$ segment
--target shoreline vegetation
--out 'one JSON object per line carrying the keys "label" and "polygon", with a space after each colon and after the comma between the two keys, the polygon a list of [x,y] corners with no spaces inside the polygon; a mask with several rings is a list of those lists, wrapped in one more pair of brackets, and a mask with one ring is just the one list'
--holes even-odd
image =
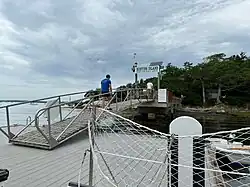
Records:
{"label": "shoreline vegetation", "polygon": [[[161,78],[160,87],[172,91],[175,96],[184,98],[182,100],[183,110],[187,110],[195,112],[209,112],[226,113],[243,117],[250,117],[250,59],[245,52],[239,52],[241,53],[228,56],[224,53],[218,53],[205,57],[196,65],[189,61],[184,62],[183,66],[176,66],[169,63],[167,65],[161,72]],[[142,79],[137,82],[137,87],[145,88],[148,82],[152,82],[156,90],[157,88],[157,77],[153,77],[146,79]],[[131,88],[135,87],[136,83],[129,83],[126,85],[119,86],[120,89],[125,88]],[[94,95],[99,93],[99,88],[91,91]]]}
{"label": "shoreline vegetation", "polygon": [[[219,109],[239,115],[249,116],[250,102],[250,57],[247,56],[245,52],[241,52],[238,54],[227,56],[223,53],[218,53],[201,59],[201,62],[195,65],[191,62],[185,62],[182,67],[175,66],[170,63],[161,71],[162,78],[161,81],[161,88],[168,88],[176,97],[183,97],[182,102],[183,106],[188,106],[194,108],[199,108],[201,111],[204,108],[208,110]],[[157,77],[152,77],[144,80],[142,78],[138,83],[138,87],[146,87],[147,82],[152,82],[157,90]],[[136,84],[129,84],[121,86],[121,88],[126,87],[134,87]]]}

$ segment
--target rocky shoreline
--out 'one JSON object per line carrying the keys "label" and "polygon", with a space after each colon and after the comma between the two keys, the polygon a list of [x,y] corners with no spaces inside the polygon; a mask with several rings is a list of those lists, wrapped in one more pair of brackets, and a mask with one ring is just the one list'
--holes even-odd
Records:
{"label": "rocky shoreline", "polygon": [[[182,107],[184,108],[174,110],[174,115],[171,117],[176,118],[182,116],[189,116],[193,117],[199,121],[203,126],[206,132],[214,132],[224,130],[237,129],[239,128],[250,127],[250,112],[246,110],[238,109],[229,109],[225,107],[198,108],[186,107]],[[162,132],[168,133],[168,127],[172,120],[169,114],[163,115],[159,115],[154,119],[148,119],[148,116],[144,114],[139,114],[136,109],[128,109],[123,111],[121,115],[138,123],[154,129],[158,130]]]}
{"label": "rocky shoreline", "polygon": [[182,113],[183,112],[191,113],[192,112],[204,114],[204,113],[206,114],[207,113],[226,114],[234,116],[249,117],[250,119],[250,110],[247,108],[234,107],[221,104],[211,107],[192,107],[186,106],[181,109]]}

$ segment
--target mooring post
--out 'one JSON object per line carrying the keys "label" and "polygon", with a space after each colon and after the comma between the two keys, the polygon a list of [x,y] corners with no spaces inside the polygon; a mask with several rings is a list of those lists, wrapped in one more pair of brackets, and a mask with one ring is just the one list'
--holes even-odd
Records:
{"label": "mooring post", "polygon": [[95,104],[92,108],[91,123],[91,132],[90,132],[91,134],[92,146],[90,146],[90,155],[89,170],[89,187],[93,187],[93,174],[94,170],[93,155],[93,149],[92,149],[94,146],[94,132],[96,117],[96,107]]}
{"label": "mooring post", "polygon": [[[171,159],[170,167],[171,167],[169,175],[170,175],[170,187],[179,187],[183,186],[192,187],[204,186],[205,180],[205,171],[204,173],[205,165],[205,143],[202,138],[202,125],[195,119],[191,117],[186,116],[182,116],[177,118],[171,122],[170,127],[170,133],[175,135],[172,144],[170,151],[171,153]],[[197,169],[193,169],[194,166]]]}

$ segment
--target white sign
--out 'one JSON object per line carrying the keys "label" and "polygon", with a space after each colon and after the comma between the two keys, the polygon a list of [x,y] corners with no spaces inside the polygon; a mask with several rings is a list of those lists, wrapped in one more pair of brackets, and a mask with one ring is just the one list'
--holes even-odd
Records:
{"label": "white sign", "polygon": [[137,67],[137,73],[141,73],[152,72],[158,72],[159,70],[159,66],[148,66],[144,67]]}
{"label": "white sign", "polygon": [[167,103],[167,89],[159,89],[158,92],[158,103]]}

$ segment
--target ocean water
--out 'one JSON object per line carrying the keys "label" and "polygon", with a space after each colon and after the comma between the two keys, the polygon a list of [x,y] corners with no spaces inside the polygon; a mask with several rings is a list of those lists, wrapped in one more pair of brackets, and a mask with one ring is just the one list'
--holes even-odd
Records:
{"label": "ocean water", "polygon": [[[28,117],[29,116],[32,118],[34,118],[34,116],[37,111],[45,106],[44,104],[30,105],[32,104],[25,104],[23,105],[10,107],[9,109],[10,123],[10,124],[14,125],[15,124],[21,125],[25,125]],[[7,125],[6,110],[5,108],[1,108],[0,111],[0,126],[5,126]],[[9,103],[1,103],[0,107],[1,106],[5,106],[7,104],[11,104]]]}
{"label": "ocean water", "polygon": [[[35,105],[25,104],[25,105],[10,107],[9,110],[10,122],[11,126],[11,130],[13,133],[17,133],[20,130],[26,125],[28,116],[30,116],[33,120],[37,111],[45,106],[44,104],[39,104]],[[5,130],[7,133],[7,125],[6,110],[5,108],[1,108],[0,111],[0,125],[4,131]],[[8,140],[6,136],[1,132],[0,133],[0,146],[8,143]],[[1,103],[0,106],[5,106],[14,103]],[[41,120],[43,121],[47,120],[45,118]]]}

